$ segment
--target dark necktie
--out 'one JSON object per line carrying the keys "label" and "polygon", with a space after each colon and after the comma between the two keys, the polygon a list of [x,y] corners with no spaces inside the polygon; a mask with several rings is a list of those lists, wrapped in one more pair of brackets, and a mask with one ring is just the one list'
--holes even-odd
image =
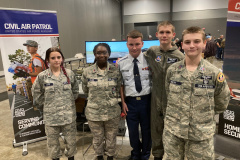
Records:
{"label": "dark necktie", "polygon": [[137,92],[140,93],[142,89],[140,77],[139,71],[137,63],[138,60],[136,58],[132,61],[134,62],[134,67],[133,71],[135,83],[135,87]]}

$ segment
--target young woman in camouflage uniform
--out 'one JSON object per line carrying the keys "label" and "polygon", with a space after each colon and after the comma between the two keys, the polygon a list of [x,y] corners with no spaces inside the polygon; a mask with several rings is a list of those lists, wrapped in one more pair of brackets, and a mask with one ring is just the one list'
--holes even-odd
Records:
{"label": "young woman in camouflage uniform", "polygon": [[95,46],[93,51],[95,56],[95,64],[85,69],[83,73],[82,86],[84,93],[88,95],[88,102],[85,113],[87,119],[93,136],[93,147],[98,160],[103,160],[104,148],[104,139],[106,144],[106,148],[105,148],[108,160],[112,160],[115,153],[116,147],[116,139],[120,117],[120,107],[118,103],[118,97],[120,89],[121,83],[121,77],[118,69],[107,61],[110,55],[111,51],[109,45],[105,43],[100,43]]}
{"label": "young woman in camouflage uniform", "polygon": [[70,70],[63,67],[64,56],[58,48],[54,47],[50,48],[46,51],[46,57],[45,62],[48,69],[40,73],[34,83],[32,88],[33,98],[34,104],[43,112],[43,116],[45,124],[45,130],[47,137],[48,151],[49,157],[55,160],[59,160],[60,156],[61,156],[59,138],[61,132],[64,137],[66,145],[65,154],[68,158],[68,160],[74,160],[74,155],[77,151],[76,146],[76,111],[75,100],[78,96],[79,90],[79,85],[75,77],[74,73]]}

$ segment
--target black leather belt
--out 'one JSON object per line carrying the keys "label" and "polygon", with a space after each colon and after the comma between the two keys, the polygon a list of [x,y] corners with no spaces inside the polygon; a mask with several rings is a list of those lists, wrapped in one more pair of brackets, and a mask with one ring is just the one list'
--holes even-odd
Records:
{"label": "black leather belt", "polygon": [[126,100],[134,99],[135,100],[143,100],[147,99],[151,97],[151,94],[146,95],[133,97],[130,96],[126,97]]}

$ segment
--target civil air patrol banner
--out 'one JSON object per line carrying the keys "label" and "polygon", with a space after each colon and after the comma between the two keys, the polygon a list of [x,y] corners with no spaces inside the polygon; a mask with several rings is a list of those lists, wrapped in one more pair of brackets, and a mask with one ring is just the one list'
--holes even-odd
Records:
{"label": "civil air patrol banner", "polygon": [[223,114],[220,114],[219,125],[219,134],[232,138],[236,139],[240,141],[240,47],[239,43],[240,31],[240,0],[229,0],[229,2],[227,20],[226,41],[224,51],[224,59],[223,70],[229,86],[230,87],[231,97],[228,108],[227,109]]}
{"label": "civil air patrol banner", "polygon": [[[40,11],[32,10],[14,9],[0,8],[0,45],[5,77],[9,100],[10,108],[12,114],[14,134],[14,146],[18,146],[24,143],[28,143],[44,139],[46,138],[42,113],[34,106],[33,106],[31,90],[32,83],[30,73],[36,72],[30,63],[35,63],[39,66],[43,66],[46,50],[51,47],[59,47],[59,36],[57,19],[57,15],[55,11]],[[39,55],[36,61],[34,58],[33,50]]]}

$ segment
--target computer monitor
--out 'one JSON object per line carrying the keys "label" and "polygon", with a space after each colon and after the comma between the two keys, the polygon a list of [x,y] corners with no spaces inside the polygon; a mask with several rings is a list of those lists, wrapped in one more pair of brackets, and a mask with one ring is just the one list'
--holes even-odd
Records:
{"label": "computer monitor", "polygon": [[[99,43],[106,43],[110,46],[111,50],[111,56],[108,58],[112,60],[119,58],[120,58],[128,54],[129,53],[128,50],[126,43],[128,42],[124,41],[85,41],[86,57],[86,63],[93,63],[95,58],[93,51],[95,45],[97,45]],[[160,44],[159,40],[145,40],[142,49],[143,52],[147,50],[149,47],[154,46],[159,46]]]}

